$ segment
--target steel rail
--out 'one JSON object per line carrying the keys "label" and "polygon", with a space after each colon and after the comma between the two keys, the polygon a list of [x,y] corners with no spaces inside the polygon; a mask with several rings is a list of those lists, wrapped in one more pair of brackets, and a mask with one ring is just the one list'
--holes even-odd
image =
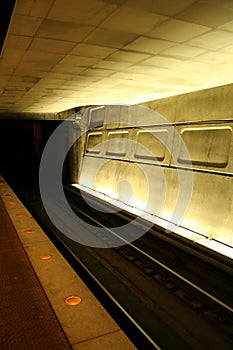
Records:
{"label": "steel rail", "polygon": [[74,253],[63,241],[60,237],[53,233],[56,237],[56,238],[60,243],[72,257],[72,258],[76,260],[86,272],[104,292],[123,313],[141,333],[151,344],[156,350],[162,350],[162,349],[145,331],[131,316],[120,303],[116,300],[102,283],[96,277],[87,267]]}
{"label": "steel rail", "polygon": [[83,211],[79,208],[73,205],[72,206],[73,208],[78,211],[83,215],[101,227],[105,229],[131,247],[157,264],[161,267],[163,268],[173,275],[174,275],[178,278],[198,291],[203,294],[216,303],[220,305],[229,311],[233,313],[233,308],[224,302],[202,288],[196,284],[192,282],[183,276],[164,264],[139,248],[132,243],[121,237],[114,232],[109,228],[106,227],[100,222]]}

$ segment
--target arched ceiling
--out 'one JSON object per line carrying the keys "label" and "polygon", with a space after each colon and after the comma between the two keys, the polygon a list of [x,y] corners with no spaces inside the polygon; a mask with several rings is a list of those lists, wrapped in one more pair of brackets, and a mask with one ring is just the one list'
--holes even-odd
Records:
{"label": "arched ceiling", "polygon": [[84,105],[113,104],[129,104],[158,99],[165,97],[232,83],[233,71],[233,0],[65,0],[17,0],[0,57],[0,113],[53,113]]}

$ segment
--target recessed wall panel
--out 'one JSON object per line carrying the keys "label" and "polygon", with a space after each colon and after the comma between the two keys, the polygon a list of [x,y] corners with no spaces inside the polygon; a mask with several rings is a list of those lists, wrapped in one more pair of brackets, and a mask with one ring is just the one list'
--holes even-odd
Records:
{"label": "recessed wall panel", "polygon": [[[189,151],[191,161],[195,165],[202,165],[220,167],[226,167],[228,163],[232,133],[232,129],[229,127],[204,127],[200,128],[184,128],[181,132],[181,136]],[[188,159],[187,160],[185,156],[181,145],[178,159],[179,163],[187,163]]]}
{"label": "recessed wall panel", "polygon": [[157,130],[159,131],[151,130],[141,130],[137,132],[136,141],[137,145],[136,146],[135,157],[139,159],[147,159],[158,160],[163,161],[165,157],[166,151],[166,145],[168,137],[168,131],[164,129],[165,130]]}
{"label": "recessed wall panel", "polygon": [[137,162],[148,163],[157,163],[165,165],[169,165],[171,160],[172,146],[174,135],[174,127],[170,126],[159,127],[155,127],[151,128],[135,129],[135,133],[134,137],[135,145],[134,151],[132,156],[132,160]]}
{"label": "recessed wall panel", "polygon": [[132,126],[130,123],[128,113],[128,106],[116,105],[107,105],[105,108],[105,116],[104,127],[107,129],[113,129],[127,127]]}
{"label": "recessed wall panel", "polygon": [[108,132],[107,136],[106,153],[107,156],[115,156],[122,157],[126,156],[127,151],[128,147],[128,131],[110,131],[112,132]]}
{"label": "recessed wall panel", "polygon": [[89,114],[90,121],[89,122],[89,127],[92,128],[99,128],[103,126],[105,117],[105,107],[97,107],[95,108],[91,108]]}
{"label": "recessed wall panel", "polygon": [[[179,166],[197,169],[207,169],[212,171],[233,173],[233,139],[232,135],[233,125],[232,123],[225,123],[220,126],[218,124],[183,126],[178,126],[177,129],[181,139],[175,139],[173,154],[175,160],[172,162]],[[188,154],[185,150],[186,147]]]}
{"label": "recessed wall panel", "polygon": [[102,140],[102,132],[96,132],[92,133],[89,133],[87,137],[87,141],[86,152],[88,154],[94,154],[96,155],[100,153],[101,142]]}

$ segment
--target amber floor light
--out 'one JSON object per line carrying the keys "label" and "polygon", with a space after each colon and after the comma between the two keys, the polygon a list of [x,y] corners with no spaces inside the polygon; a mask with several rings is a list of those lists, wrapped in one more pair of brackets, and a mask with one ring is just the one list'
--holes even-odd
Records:
{"label": "amber floor light", "polygon": [[41,256],[40,254],[40,259],[43,260],[48,260],[52,257],[51,256],[50,254],[42,254]]}
{"label": "amber floor light", "polygon": [[80,304],[82,300],[79,296],[69,296],[65,299],[65,303],[70,306],[72,306]]}
{"label": "amber floor light", "polygon": [[31,229],[24,230],[26,231],[24,232],[29,234],[34,232],[34,230],[32,229]]}

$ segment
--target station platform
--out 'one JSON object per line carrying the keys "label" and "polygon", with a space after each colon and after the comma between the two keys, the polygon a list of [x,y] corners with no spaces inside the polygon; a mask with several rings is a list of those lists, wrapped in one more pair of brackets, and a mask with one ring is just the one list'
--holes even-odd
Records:
{"label": "station platform", "polygon": [[133,344],[91,292],[59,252],[18,198],[2,176],[0,176],[0,281],[1,285],[0,292],[0,348],[6,350],[10,349],[25,350],[49,349],[64,350],[68,349],[81,350],[132,350],[137,348]]}

